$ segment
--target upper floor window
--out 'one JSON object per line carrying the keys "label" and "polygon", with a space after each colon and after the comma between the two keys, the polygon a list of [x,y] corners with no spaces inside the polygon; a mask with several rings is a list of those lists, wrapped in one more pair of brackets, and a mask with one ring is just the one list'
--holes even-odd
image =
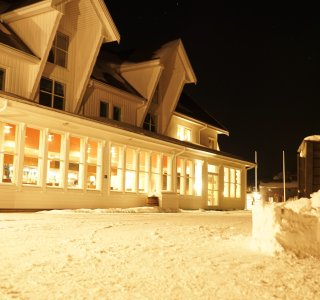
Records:
{"label": "upper floor window", "polygon": [[116,106],[113,106],[113,120],[120,121],[121,121],[121,108]]}
{"label": "upper floor window", "polygon": [[190,129],[180,125],[178,125],[177,130],[177,138],[182,141],[189,141],[190,143],[191,139],[191,131]]}
{"label": "upper floor window", "polygon": [[147,113],[146,117],[143,124],[143,129],[149,130],[149,131],[153,132],[157,132],[157,127],[156,116],[151,114],[152,113]]}
{"label": "upper floor window", "polygon": [[42,76],[40,83],[39,104],[57,109],[63,110],[64,109],[65,87],[62,83],[43,77]]}
{"label": "upper floor window", "polygon": [[5,70],[0,68],[0,90],[4,90],[5,78]]}
{"label": "upper floor window", "polygon": [[56,36],[53,42],[53,44],[51,50],[49,54],[48,61],[55,64],[66,68],[67,66],[67,60],[69,44],[69,38],[67,35],[60,33],[62,32],[57,32]]}
{"label": "upper floor window", "polygon": [[99,113],[100,117],[107,118],[109,117],[109,104],[107,102],[101,101],[100,102],[100,111]]}

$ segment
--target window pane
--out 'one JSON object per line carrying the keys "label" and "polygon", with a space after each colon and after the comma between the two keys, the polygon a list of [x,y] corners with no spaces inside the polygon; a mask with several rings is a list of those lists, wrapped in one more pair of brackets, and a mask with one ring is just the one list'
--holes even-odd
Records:
{"label": "window pane", "polygon": [[61,181],[62,175],[62,147],[61,149],[62,143],[62,137],[60,134],[52,133],[54,132],[49,132],[48,137],[48,161],[47,182],[47,186],[62,186],[62,179]]}
{"label": "window pane", "polygon": [[55,82],[54,87],[54,91],[55,95],[64,96],[64,85],[58,82]]}
{"label": "window pane", "polygon": [[57,32],[56,41],[56,45],[57,47],[66,51],[68,50],[69,40],[68,36],[65,35],[59,32]]}
{"label": "window pane", "polygon": [[67,63],[66,64],[67,60],[67,53],[58,49],[56,49],[56,64],[63,67],[66,67]]}
{"label": "window pane", "polygon": [[108,118],[108,113],[109,109],[107,108],[109,108],[108,103],[101,101],[100,102],[100,117]]}
{"label": "window pane", "polygon": [[121,108],[120,108],[116,106],[114,106],[113,109],[113,119],[119,121],[121,120]]}
{"label": "window pane", "polygon": [[53,108],[61,110],[65,109],[64,108],[64,99],[60,97],[56,96],[54,96],[54,99]]}
{"label": "window pane", "polygon": [[39,100],[39,104],[49,107],[53,106],[52,105],[52,95],[47,93],[43,92],[40,91]]}
{"label": "window pane", "polygon": [[40,130],[32,128],[26,127],[25,138],[24,156],[23,165],[23,176],[22,180],[23,184],[28,184],[39,185],[39,168],[40,162],[39,158],[40,150],[39,152],[40,138]]}
{"label": "window pane", "polygon": [[53,84],[52,80],[51,80],[47,78],[42,77],[40,83],[40,90],[45,91],[51,93],[52,93],[53,85]]}

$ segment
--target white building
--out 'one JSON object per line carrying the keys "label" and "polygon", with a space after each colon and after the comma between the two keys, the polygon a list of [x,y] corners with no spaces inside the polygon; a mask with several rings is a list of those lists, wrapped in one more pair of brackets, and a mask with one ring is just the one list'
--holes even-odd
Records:
{"label": "white building", "polygon": [[218,134],[228,134],[227,130],[202,110],[192,111],[196,104],[189,100],[183,103],[182,92],[185,84],[196,83],[196,78],[181,40],[171,41],[153,52],[153,56],[145,60],[135,61],[129,58],[121,61],[115,56],[101,50],[102,44],[120,40],[119,34],[103,0],[54,0],[0,2],[0,209],[43,209],[128,207],[145,205],[148,195],[160,196],[160,207],[175,209],[241,209],[245,208],[247,170],[254,167],[253,163],[220,151],[218,144]]}

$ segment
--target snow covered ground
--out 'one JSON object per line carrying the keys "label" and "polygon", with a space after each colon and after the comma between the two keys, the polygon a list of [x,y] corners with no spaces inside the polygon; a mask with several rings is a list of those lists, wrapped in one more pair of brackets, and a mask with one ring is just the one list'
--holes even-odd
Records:
{"label": "snow covered ground", "polygon": [[309,257],[299,258],[287,251],[280,252],[275,255],[268,255],[252,247],[252,211],[213,212],[203,211],[183,211],[176,213],[160,213],[155,207],[121,210],[68,210],[31,213],[0,213],[0,299],[93,299],[257,299],[320,299],[320,259]]}

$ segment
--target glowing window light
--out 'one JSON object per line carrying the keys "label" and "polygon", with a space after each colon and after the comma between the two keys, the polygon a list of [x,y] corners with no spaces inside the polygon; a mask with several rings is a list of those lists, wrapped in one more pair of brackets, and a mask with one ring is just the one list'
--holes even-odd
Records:
{"label": "glowing window light", "polygon": [[4,130],[4,134],[10,134],[10,133],[12,126],[8,125],[5,125],[3,126]]}
{"label": "glowing window light", "polygon": [[53,141],[54,137],[54,135],[53,134],[49,134],[48,137],[48,141],[51,142]]}

